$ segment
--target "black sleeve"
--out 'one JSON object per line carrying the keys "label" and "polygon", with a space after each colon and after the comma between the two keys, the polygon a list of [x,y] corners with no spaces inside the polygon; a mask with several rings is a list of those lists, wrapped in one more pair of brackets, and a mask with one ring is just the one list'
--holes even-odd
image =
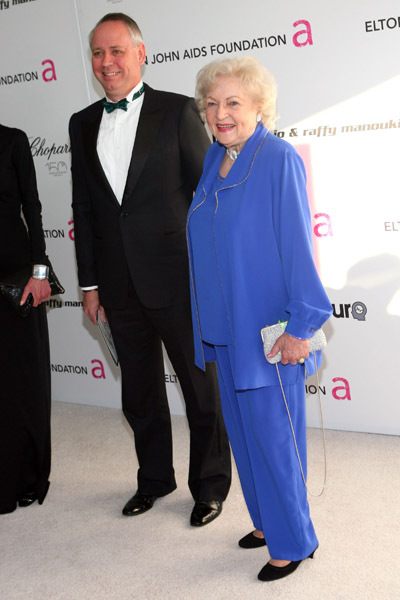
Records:
{"label": "black sleeve", "polygon": [[36,176],[34,164],[28,139],[24,132],[18,130],[12,150],[12,159],[17,178],[23,213],[29,233],[30,253],[30,257],[32,264],[47,264],[45,242],[42,223],[41,206],[38,194]]}
{"label": "black sleeve", "polygon": [[203,163],[206,152],[210,144],[210,140],[193,99],[189,98],[185,104],[182,113],[179,126],[179,138],[182,156],[193,191],[195,191],[203,171]]}
{"label": "black sleeve", "polygon": [[97,272],[94,251],[93,220],[90,194],[86,182],[86,180],[82,166],[84,162],[81,149],[82,145],[79,135],[80,131],[80,125],[75,114],[70,119],[69,129],[72,157],[72,205],[74,221],[74,227],[75,247],[78,270],[79,285],[82,287],[88,287],[97,285]]}

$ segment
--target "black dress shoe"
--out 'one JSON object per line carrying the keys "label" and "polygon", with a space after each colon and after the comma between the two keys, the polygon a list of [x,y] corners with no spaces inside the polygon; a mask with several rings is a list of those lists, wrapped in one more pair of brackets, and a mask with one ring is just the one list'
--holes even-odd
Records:
{"label": "black dress shoe", "polygon": [[253,532],[252,532],[240,539],[238,543],[241,548],[250,549],[266,546],[265,538],[259,538],[254,535]]}
{"label": "black dress shoe", "polygon": [[38,498],[37,493],[33,491],[28,491],[19,495],[18,499],[17,500],[19,507],[27,507],[33,504]]}
{"label": "black dress shoe", "polygon": [[201,526],[205,525],[209,523],[219,516],[222,511],[222,501],[212,500],[210,501],[199,501],[195,503],[193,510],[191,514],[190,523],[193,526]]}
{"label": "black dress shoe", "polygon": [[16,503],[13,504],[1,506],[0,504],[0,514],[7,514],[15,511],[17,506]]}
{"label": "black dress shoe", "polygon": [[123,508],[122,513],[126,516],[133,516],[141,514],[151,509],[152,508],[157,497],[137,491],[130,499]]}
{"label": "black dress shoe", "polygon": [[[262,581],[272,581],[280,579],[285,577],[289,575],[295,571],[303,560],[298,561],[292,561],[287,565],[283,567],[279,567],[272,565],[268,562],[261,570],[258,575],[258,579]],[[306,558],[313,558],[315,553],[316,549]]]}

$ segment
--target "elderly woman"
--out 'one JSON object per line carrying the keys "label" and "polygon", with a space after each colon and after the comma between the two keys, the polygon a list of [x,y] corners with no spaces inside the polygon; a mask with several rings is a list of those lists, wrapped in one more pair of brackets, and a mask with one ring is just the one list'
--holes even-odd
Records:
{"label": "elderly woman", "polygon": [[310,375],[314,363],[308,357],[308,340],[330,315],[331,307],[314,265],[305,172],[302,160],[291,145],[270,133],[275,121],[276,86],[272,77],[258,61],[248,56],[213,62],[202,69],[197,78],[196,100],[216,141],[209,149],[204,162],[204,171],[188,214],[188,238],[196,364],[204,370],[205,362],[216,360],[223,412],[244,495],[255,529],[239,541],[241,548],[255,548],[267,545],[271,558],[257,576],[262,581],[279,579],[292,573],[304,558],[312,558],[318,542],[310,516],[305,485],[303,481],[288,417],[275,367],[265,360],[260,334],[261,328],[284,320],[288,322],[286,330],[271,349],[271,357],[282,351],[280,374],[289,408],[304,472],[306,467],[305,367]]}
{"label": "elderly woman", "polygon": [[44,301],[49,298],[51,290],[47,278],[47,261],[41,213],[41,206],[38,196],[34,165],[27,136],[21,130],[0,125],[0,246],[0,281],[32,265],[32,276],[28,281],[21,299],[21,305],[32,295],[33,309],[23,319],[0,294],[0,328],[1,332],[0,359],[1,386],[0,391],[0,514],[13,512],[18,507],[28,507],[37,500],[41,504],[45,498],[49,485],[48,479],[50,470],[50,364],[47,319]]}

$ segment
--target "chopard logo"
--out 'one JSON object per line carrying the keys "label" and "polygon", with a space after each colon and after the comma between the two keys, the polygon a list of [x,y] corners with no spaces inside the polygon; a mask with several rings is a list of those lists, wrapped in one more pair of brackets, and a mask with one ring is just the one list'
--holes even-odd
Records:
{"label": "chopard logo", "polygon": [[[46,138],[42,138],[38,136],[34,138],[31,137],[29,138],[32,155],[34,157],[39,157],[44,156],[49,159],[53,156],[67,154],[71,152],[71,147],[68,143],[57,145],[53,142],[51,145],[47,145]],[[56,162],[51,163],[47,163],[49,170],[54,167],[56,170],[63,167]]]}

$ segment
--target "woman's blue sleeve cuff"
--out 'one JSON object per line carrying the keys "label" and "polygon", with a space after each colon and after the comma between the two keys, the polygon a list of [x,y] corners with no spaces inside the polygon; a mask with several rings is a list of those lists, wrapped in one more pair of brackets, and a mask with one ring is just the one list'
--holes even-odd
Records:
{"label": "woman's blue sleeve cuff", "polygon": [[292,316],[289,320],[285,332],[299,339],[308,339],[312,337],[315,331],[309,324],[296,318]]}

